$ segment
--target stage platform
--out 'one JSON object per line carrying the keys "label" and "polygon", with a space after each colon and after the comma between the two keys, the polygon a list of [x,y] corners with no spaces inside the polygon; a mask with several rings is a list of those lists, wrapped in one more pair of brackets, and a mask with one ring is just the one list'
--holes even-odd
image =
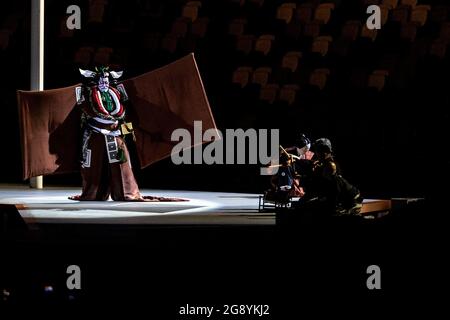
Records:
{"label": "stage platform", "polygon": [[0,205],[8,205],[15,206],[27,224],[58,223],[97,224],[181,224],[256,225],[275,225],[275,212],[258,213],[258,194],[230,193],[191,191],[155,190],[141,190],[141,194],[156,196],[180,198],[188,200],[180,202],[151,202],[77,201],[69,200],[68,196],[79,194],[81,189],[73,188],[57,188],[47,187],[42,190],[32,189],[25,186],[0,186]]}
{"label": "stage platform", "polygon": [[[143,195],[181,198],[189,201],[175,202],[144,202],[86,201],[82,202],[69,200],[69,196],[79,194],[80,188],[47,187],[42,190],[32,189],[26,186],[18,186],[2,185],[0,189],[0,205],[4,208],[15,208],[28,225],[39,224],[97,224],[154,225],[275,225],[275,212],[258,212],[259,194],[188,191],[158,190],[141,190]],[[385,212],[390,209],[390,200],[374,200],[368,199],[364,201],[363,211],[366,215],[376,211]]]}

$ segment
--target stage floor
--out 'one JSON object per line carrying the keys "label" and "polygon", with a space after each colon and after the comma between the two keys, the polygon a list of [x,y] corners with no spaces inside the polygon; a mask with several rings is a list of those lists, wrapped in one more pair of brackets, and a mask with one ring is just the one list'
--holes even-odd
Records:
{"label": "stage floor", "polygon": [[[6,206],[18,211],[25,222],[29,225],[61,223],[70,224],[104,224],[147,225],[264,225],[275,225],[275,212],[258,212],[259,194],[213,192],[195,191],[154,190],[141,190],[142,194],[156,196],[180,198],[188,200],[179,202],[126,202],[104,201],[78,201],[68,200],[69,196],[79,194],[81,190],[77,188],[57,187],[47,187],[42,190],[31,189],[27,186],[0,185],[0,206]],[[378,212],[386,212],[390,210],[391,204],[390,200],[364,199],[362,214],[366,215]]]}
{"label": "stage floor", "polygon": [[0,204],[15,206],[27,224],[58,223],[99,224],[191,224],[244,225],[275,225],[275,212],[258,212],[259,194],[253,194],[212,192],[160,190],[141,190],[142,195],[146,195],[181,198],[189,200],[181,202],[134,202],[96,201],[82,202],[69,200],[68,196],[79,194],[81,190],[76,188],[67,188],[61,187],[55,188],[47,187],[42,190],[31,189],[26,186],[0,186]]}

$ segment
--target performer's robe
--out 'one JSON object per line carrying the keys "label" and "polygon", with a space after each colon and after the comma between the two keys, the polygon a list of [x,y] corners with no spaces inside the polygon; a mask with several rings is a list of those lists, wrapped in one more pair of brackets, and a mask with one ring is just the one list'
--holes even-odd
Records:
{"label": "performer's robe", "polygon": [[[202,131],[216,127],[193,54],[189,55],[161,68],[122,82],[127,92],[129,102],[127,106],[128,120],[132,121],[136,139],[136,150],[142,169],[153,163],[170,156],[173,146],[178,143],[171,141],[171,135],[174,129],[183,128],[189,130],[194,137],[194,121],[202,121]],[[81,110],[76,103],[75,89],[78,85],[69,87],[38,92],[24,91],[18,91],[19,116],[23,162],[23,178],[26,179],[34,176],[73,172],[80,170],[80,150],[81,146],[80,127]]]}

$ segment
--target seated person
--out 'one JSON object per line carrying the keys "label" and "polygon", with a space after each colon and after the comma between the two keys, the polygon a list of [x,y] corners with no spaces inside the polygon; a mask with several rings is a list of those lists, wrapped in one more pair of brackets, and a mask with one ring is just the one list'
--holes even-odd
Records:
{"label": "seated person", "polygon": [[292,159],[294,163],[293,162],[293,167],[295,171],[297,179],[298,185],[299,193],[302,197],[304,195],[304,191],[301,185],[303,184],[302,179],[307,179],[307,177],[311,171],[312,165],[312,159],[314,154],[311,150],[311,143],[310,139],[306,137],[306,135],[301,133],[298,138],[294,146],[285,149],[289,154],[293,155]]}
{"label": "seated person", "polygon": [[320,211],[324,213],[330,213],[335,215],[354,214],[359,214],[362,206],[362,200],[359,190],[342,177],[338,166],[333,156],[331,142],[326,138],[322,138],[315,141],[313,146],[314,154],[312,161],[312,167],[310,173],[302,181],[302,186],[305,191],[305,196],[301,199],[303,204],[307,203],[309,208]]}
{"label": "seated person", "polygon": [[269,200],[287,201],[291,197],[301,197],[303,193],[299,186],[299,182],[295,172],[293,168],[292,161],[288,154],[282,153],[280,157],[280,165],[277,172],[271,179],[271,188],[266,194],[266,198]]}
{"label": "seated person", "polygon": [[303,134],[300,134],[294,146],[286,148],[287,152],[294,155],[296,160],[311,160],[314,154],[310,151],[311,147],[311,143],[309,139]]}

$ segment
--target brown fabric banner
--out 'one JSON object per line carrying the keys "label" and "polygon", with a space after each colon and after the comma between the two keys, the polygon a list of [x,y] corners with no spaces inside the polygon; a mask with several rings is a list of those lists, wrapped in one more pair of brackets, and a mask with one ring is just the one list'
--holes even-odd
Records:
{"label": "brown fabric banner", "polygon": [[78,170],[80,165],[79,158],[80,150],[79,146],[80,142],[80,119],[81,113],[79,108],[76,108],[75,86],[52,90],[47,90],[39,92],[18,91],[19,118],[21,135],[21,141],[23,165],[23,178],[25,179],[36,176],[58,173],[72,172]]}
{"label": "brown fabric banner", "polygon": [[[136,148],[142,169],[157,161],[170,156],[172,148],[177,142],[170,141],[172,131],[180,127],[189,130],[193,136],[193,121],[202,121],[202,131],[216,127],[193,53],[166,66],[134,78],[122,81],[129,97],[129,101],[125,103],[128,121],[132,120],[136,138]],[[80,140],[80,108],[76,106],[75,86],[38,92],[24,91],[18,91],[19,120],[20,124],[23,161],[23,179],[35,176],[71,172],[79,170]]]}
{"label": "brown fabric banner", "polygon": [[123,82],[125,88],[130,98],[130,109],[129,117],[135,126],[136,142],[136,147],[142,169],[143,168],[159,160],[170,156],[172,148],[176,143],[169,140],[174,129],[181,128],[189,130],[193,138],[193,129],[194,121],[202,121],[202,131],[216,127],[214,120],[193,53],[164,67]]}

